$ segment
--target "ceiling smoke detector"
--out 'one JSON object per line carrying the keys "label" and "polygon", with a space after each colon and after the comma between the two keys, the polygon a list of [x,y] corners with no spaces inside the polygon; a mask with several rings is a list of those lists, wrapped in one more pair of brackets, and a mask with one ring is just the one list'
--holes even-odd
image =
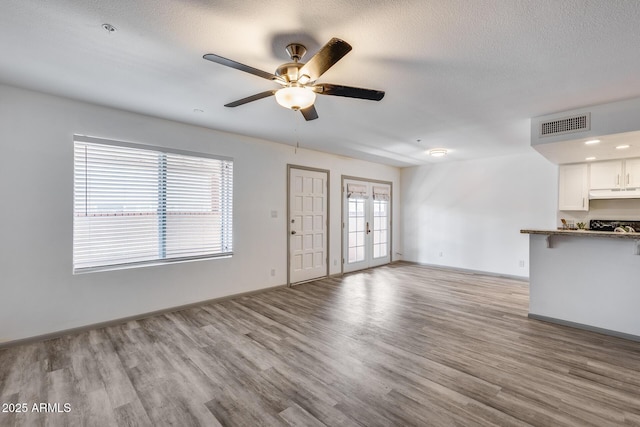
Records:
{"label": "ceiling smoke detector", "polygon": [[105,24],[102,24],[102,28],[108,32],[109,33],[113,33],[117,31],[117,29],[112,25],[107,23],[103,23]]}

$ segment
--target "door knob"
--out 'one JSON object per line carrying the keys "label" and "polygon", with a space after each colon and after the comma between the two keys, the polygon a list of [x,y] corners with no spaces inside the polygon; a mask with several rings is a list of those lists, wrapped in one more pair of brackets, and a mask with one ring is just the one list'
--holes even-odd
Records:
{"label": "door knob", "polygon": [[295,235],[296,233],[295,229],[294,231],[293,229],[291,232],[292,235]]}

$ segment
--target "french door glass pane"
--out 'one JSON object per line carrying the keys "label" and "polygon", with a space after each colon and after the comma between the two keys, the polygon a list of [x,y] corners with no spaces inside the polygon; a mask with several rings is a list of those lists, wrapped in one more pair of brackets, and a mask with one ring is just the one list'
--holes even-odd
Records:
{"label": "french door glass pane", "polygon": [[388,217],[388,201],[384,200],[373,200],[374,216],[373,232],[374,236],[373,247],[373,258],[379,258],[387,256]]}
{"label": "french door glass pane", "polygon": [[349,219],[349,230],[348,253],[348,257],[347,262],[350,263],[363,261],[365,252],[364,248],[365,236],[365,217],[364,204],[365,200],[361,199],[349,199],[348,203]]}

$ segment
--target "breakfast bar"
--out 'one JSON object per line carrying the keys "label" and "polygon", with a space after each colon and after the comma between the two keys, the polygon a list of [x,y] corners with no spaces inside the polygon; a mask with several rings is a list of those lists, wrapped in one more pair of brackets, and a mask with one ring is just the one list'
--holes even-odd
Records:
{"label": "breakfast bar", "polygon": [[530,234],[530,294],[529,317],[595,331],[640,341],[640,233],[620,233],[601,231],[573,230],[521,230],[521,234]]}

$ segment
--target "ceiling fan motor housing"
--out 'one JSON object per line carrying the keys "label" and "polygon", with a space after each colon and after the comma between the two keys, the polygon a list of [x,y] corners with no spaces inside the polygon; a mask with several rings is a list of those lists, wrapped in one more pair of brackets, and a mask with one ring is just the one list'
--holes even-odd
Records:
{"label": "ceiling fan motor housing", "polygon": [[297,43],[292,43],[286,46],[286,50],[288,54],[293,62],[283,64],[276,69],[275,75],[284,79],[288,83],[295,83],[299,81],[301,77],[299,71],[305,64],[298,62],[303,58],[307,51],[305,46]]}
{"label": "ceiling fan motor housing", "polygon": [[299,71],[304,65],[303,63],[294,62],[288,63],[283,64],[276,69],[275,75],[284,79],[287,83],[296,82],[299,80]]}

